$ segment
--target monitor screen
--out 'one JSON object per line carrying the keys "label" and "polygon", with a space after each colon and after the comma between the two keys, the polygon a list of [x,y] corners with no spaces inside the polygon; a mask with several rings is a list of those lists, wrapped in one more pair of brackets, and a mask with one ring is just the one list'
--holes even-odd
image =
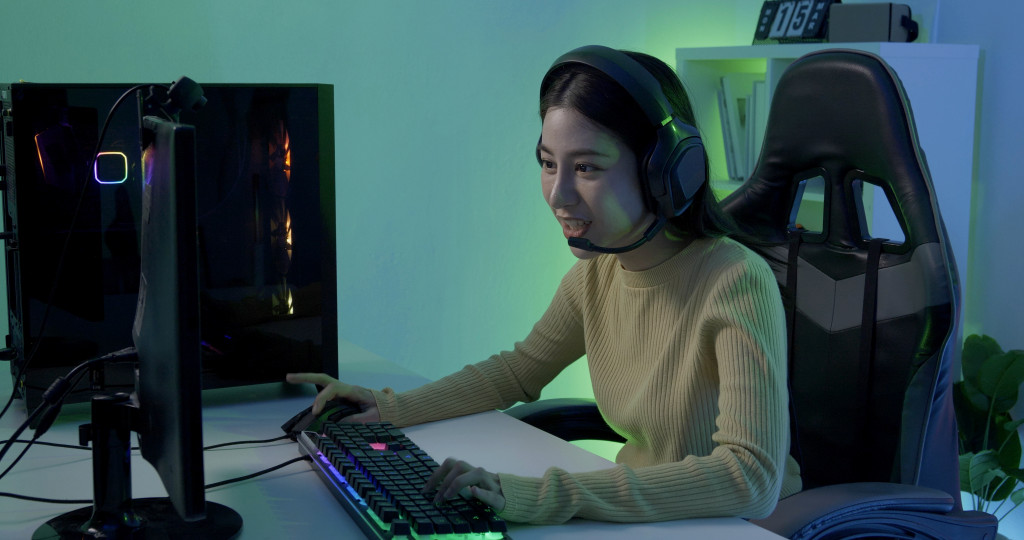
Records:
{"label": "monitor screen", "polygon": [[[200,299],[204,389],[280,381],[288,371],[320,371],[337,374],[333,86],[312,84],[202,84],[208,103],[200,111],[182,111],[179,121],[195,126]],[[19,356],[10,366],[17,373],[31,355],[21,395],[32,410],[51,381],[81,361],[129,346],[138,290],[142,201],[138,116],[134,107],[122,107],[114,114],[94,167],[89,159],[108,109],[131,84],[15,84],[0,86],[0,100],[19,119],[2,133],[10,186],[4,201],[6,231],[14,231],[16,248],[7,250],[10,345]],[[77,387],[70,401],[85,401],[97,389],[130,391],[135,374],[112,365]],[[59,277],[55,273],[63,251],[65,262]],[[78,218],[70,223],[81,196]]]}

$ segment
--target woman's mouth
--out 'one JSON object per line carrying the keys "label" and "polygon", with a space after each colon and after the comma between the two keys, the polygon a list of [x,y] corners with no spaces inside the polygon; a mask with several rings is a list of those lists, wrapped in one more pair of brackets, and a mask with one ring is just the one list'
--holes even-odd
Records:
{"label": "woman's mouth", "polygon": [[561,218],[560,221],[563,229],[563,233],[566,238],[579,238],[584,236],[592,222],[580,219],[570,218]]}

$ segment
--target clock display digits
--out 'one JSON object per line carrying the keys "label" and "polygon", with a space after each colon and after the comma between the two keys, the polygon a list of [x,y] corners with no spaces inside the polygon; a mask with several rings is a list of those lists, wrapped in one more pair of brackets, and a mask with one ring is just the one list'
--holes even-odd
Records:
{"label": "clock display digits", "polygon": [[786,37],[801,37],[808,24],[811,8],[813,4],[813,0],[800,0],[794,3],[793,14],[789,25],[785,34]]}
{"label": "clock display digits", "polygon": [[766,0],[762,6],[755,31],[754,44],[768,42],[783,43],[805,41],[825,41],[827,33],[827,18],[831,4],[839,3],[839,0]]}
{"label": "clock display digits", "polygon": [[792,17],[795,5],[795,1],[785,0],[779,3],[768,37],[774,39],[785,37],[787,28]]}

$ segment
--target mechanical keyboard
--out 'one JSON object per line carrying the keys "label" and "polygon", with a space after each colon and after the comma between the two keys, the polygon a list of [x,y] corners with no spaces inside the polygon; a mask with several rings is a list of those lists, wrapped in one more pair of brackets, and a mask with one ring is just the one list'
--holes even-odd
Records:
{"label": "mechanical keyboard", "polygon": [[311,465],[335,497],[369,538],[387,540],[396,538],[439,539],[508,539],[506,523],[487,505],[473,498],[460,496],[435,507],[432,501],[433,494],[425,495],[421,492],[427,480],[438,465],[399,429],[388,423],[342,423],[328,421],[319,432],[303,431],[297,438],[301,453],[312,457]]}

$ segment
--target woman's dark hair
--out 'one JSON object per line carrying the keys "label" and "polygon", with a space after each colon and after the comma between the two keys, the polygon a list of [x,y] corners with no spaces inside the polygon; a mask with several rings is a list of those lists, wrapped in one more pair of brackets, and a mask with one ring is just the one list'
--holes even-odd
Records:
{"label": "woman's dark hair", "polygon": [[[656,128],[652,126],[643,110],[626,90],[606,74],[595,68],[579,63],[570,63],[559,67],[547,77],[548,84],[541,89],[540,114],[542,121],[551,107],[560,107],[575,110],[610,131],[628,146],[640,161],[654,144]],[[722,210],[709,184],[705,181],[695,194],[690,208],[681,215],[668,220],[668,230],[674,234],[689,234],[701,237],[715,237],[732,235],[737,231],[734,223]],[[640,64],[657,79],[676,116],[692,126],[697,127],[690,99],[682,83],[671,68],[658,59],[642,53],[622,51]]]}

